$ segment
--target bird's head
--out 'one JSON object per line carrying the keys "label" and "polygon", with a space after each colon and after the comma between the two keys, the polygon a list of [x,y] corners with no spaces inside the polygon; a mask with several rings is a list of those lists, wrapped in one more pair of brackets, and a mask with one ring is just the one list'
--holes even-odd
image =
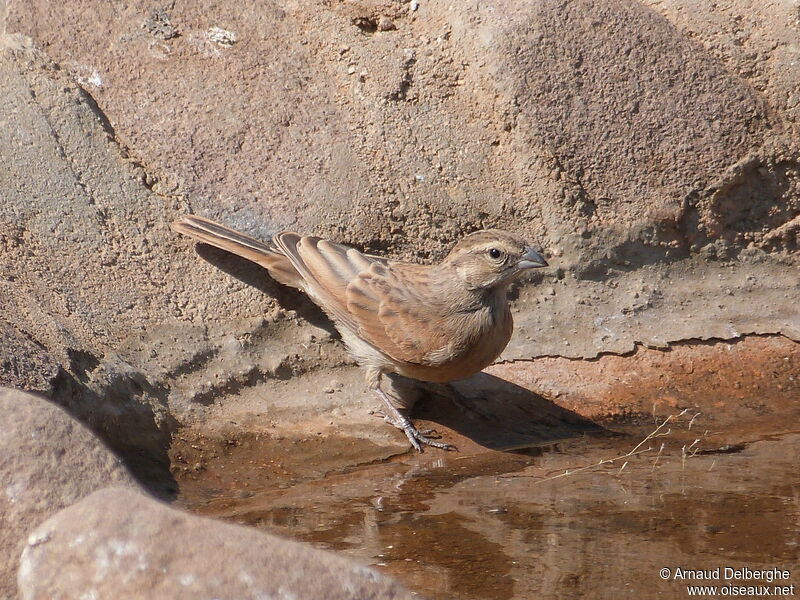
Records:
{"label": "bird's head", "polygon": [[546,260],[519,235],[495,229],[476,232],[468,235],[456,244],[442,264],[453,268],[470,289],[488,289],[508,285],[518,276],[529,269],[548,266]]}

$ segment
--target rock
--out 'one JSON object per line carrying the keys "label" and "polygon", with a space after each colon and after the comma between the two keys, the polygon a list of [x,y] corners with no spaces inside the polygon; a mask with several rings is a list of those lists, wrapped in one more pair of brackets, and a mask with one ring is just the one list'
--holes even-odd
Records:
{"label": "rock", "polygon": [[163,8],[155,8],[151,10],[150,14],[142,23],[142,28],[156,38],[163,40],[168,40],[178,36],[179,32],[170,21],[167,11]]}
{"label": "rock", "polygon": [[765,430],[780,431],[793,422],[791,416],[800,409],[800,383],[796,375],[800,370],[800,345],[782,336],[754,336],[732,342],[710,341],[678,344],[669,348],[639,347],[627,356],[607,355],[591,361],[578,361],[557,357],[542,358],[535,361],[493,365],[487,369],[488,373],[550,398],[559,397],[559,405],[596,421],[616,414],[660,415],[674,407],[696,407],[706,415],[713,415],[716,435],[726,437],[730,426],[745,423],[756,423]]}
{"label": "rock", "polygon": [[14,598],[17,560],[29,532],[47,518],[100,488],[111,485],[136,486],[135,482],[119,459],[111,452],[87,429],[61,409],[37,396],[14,390],[0,389],[0,412],[3,416],[0,431],[0,560],[0,598]]}
{"label": "rock", "polygon": [[[206,264],[169,230],[168,224],[179,211],[176,198],[152,193],[153,178],[128,157],[127,150],[112,138],[113,128],[91,98],[26,40],[10,47],[8,38],[0,38],[0,94],[5,99],[4,110],[13,117],[13,126],[0,128],[0,197],[0,340],[0,384],[44,392],[97,432],[145,480],[169,481],[167,449],[179,418],[188,418],[206,400],[189,392],[200,380],[219,379],[223,387],[241,379],[274,376],[286,357],[300,354],[306,341],[297,334],[296,318],[286,344],[276,341],[282,335],[274,330],[264,337],[260,332],[274,324],[263,316],[274,312],[275,296],[286,297],[275,283],[267,295],[259,269],[238,261],[230,271],[254,283],[261,276],[258,288],[242,281],[237,301],[218,268]],[[202,322],[205,314],[230,315],[219,328]],[[237,340],[253,334],[257,339],[244,351]],[[208,274],[222,275],[215,284]]]}
{"label": "rock", "polygon": [[[555,0],[548,0],[530,5],[520,4],[509,18],[506,52],[516,58],[511,62],[503,52],[504,67],[510,71],[509,83],[520,105],[519,126],[539,146],[552,148],[567,179],[578,182],[566,201],[590,203],[582,208],[587,221],[564,214],[565,220],[575,219],[583,238],[593,230],[591,245],[609,246],[608,234],[627,237],[643,220],[655,224],[680,212],[683,199],[706,188],[739,158],[758,149],[767,133],[767,107],[758,95],[687,38],[680,37],[670,23],[651,10],[632,0],[597,1],[577,0],[566,6]],[[593,217],[605,223],[599,230],[590,226]]]}
{"label": "rock", "polygon": [[0,384],[42,393],[50,393],[59,370],[59,364],[48,352],[23,332],[19,331],[15,326],[0,320],[0,339],[2,343],[0,347]]}
{"label": "rock", "polygon": [[[640,344],[661,348],[688,339],[738,339],[753,333],[800,337],[797,236],[800,225],[800,152],[798,148],[794,12],[785,2],[754,8],[742,0],[685,11],[690,2],[576,1],[441,3],[408,4],[378,0],[320,5],[309,0],[266,7],[236,0],[154,9],[131,3],[122,9],[98,0],[10,2],[0,17],[1,42],[0,89],[9,124],[0,134],[0,332],[10,343],[0,355],[0,383],[42,390],[92,426],[141,476],[169,478],[167,448],[180,426],[216,423],[293,436],[345,428],[389,448],[361,410],[363,385],[332,395],[317,386],[304,391],[315,369],[328,381],[347,362],[340,345],[315,334],[331,325],[307,300],[267,279],[259,267],[173,236],[167,223],[186,210],[213,217],[262,238],[286,226],[401,258],[433,262],[467,231],[494,225],[516,230],[553,249],[553,273],[534,274],[514,291],[516,332],[503,360],[564,356],[578,360],[631,351]],[[727,25],[741,20],[755,34],[739,41]],[[663,291],[632,300],[631,293],[645,288]],[[274,382],[295,379],[293,395]],[[379,15],[397,27],[383,34]]]}
{"label": "rock", "polygon": [[389,18],[385,16],[381,16],[378,21],[377,26],[378,31],[391,31],[396,29],[395,23]]}
{"label": "rock", "polygon": [[[768,77],[744,64],[749,54],[739,52],[734,63],[719,58],[713,36],[726,48],[734,43],[707,21],[687,23],[694,11],[648,7],[633,0],[556,2],[486,2],[474,6],[431,3],[412,15],[377,0],[320,10],[313,2],[301,1],[290,11],[227,0],[210,8],[187,4],[170,8],[170,20],[181,25],[181,36],[164,41],[164,53],[154,60],[153,38],[140,28],[146,13],[133,7],[121,12],[101,1],[34,2],[9,8],[7,29],[32,35],[76,79],[95,69],[106,85],[84,84],[114,130],[134,148],[158,193],[182,193],[194,210],[264,238],[287,225],[400,257],[438,259],[465,231],[489,225],[518,229],[545,246],[558,242],[558,264],[573,289],[555,306],[544,333],[513,353],[513,359],[558,354],[588,358],[604,352],[624,352],[651,335],[645,322],[627,321],[617,337],[585,336],[562,348],[563,324],[579,320],[583,331],[599,330],[594,323],[614,318],[622,294],[594,284],[649,268],[638,278],[690,280],[651,321],[680,320],[666,308],[678,305],[707,274],[685,262],[716,241],[730,243],[733,257],[750,242],[768,248],[775,260],[761,266],[770,281],[783,281],[791,270],[779,263],[794,247],[795,228],[783,229],[798,213],[800,151],[784,99],[795,89],[793,76]],[[220,322],[220,315],[251,315],[273,304],[230,279],[201,276],[159,231],[148,241],[182,264],[183,288],[159,278],[172,317]],[[779,315],[797,301],[795,296],[771,314],[738,323],[739,313],[707,311],[663,337],[668,341],[719,335],[731,319],[738,334],[776,332],[792,335]],[[208,23],[221,23],[249,43],[206,53]],[[787,53],[795,42],[786,26],[763,32],[759,48],[777,46]],[[532,308],[536,294],[520,293],[520,321],[535,329],[542,319]],[[393,35],[373,35],[349,24],[363,18],[381,29],[378,14],[398,26]],[[133,324],[148,320],[152,287],[142,281],[141,310],[129,311]],[[763,22],[788,22],[790,8],[763,8]],[[150,273],[175,272],[153,255],[146,256]],[[782,302],[782,287],[752,301]],[[725,13],[749,17],[751,6],[737,3]],[[574,299],[591,294],[602,298],[588,309]],[[111,216],[125,211],[113,197],[105,202]],[[692,39],[700,29],[708,42],[702,48]],[[757,86],[742,78],[752,70]],[[61,24],[70,21],[80,37]],[[757,92],[769,80],[769,94]]]}
{"label": "rock", "polygon": [[191,599],[200,598],[293,598],[329,600],[405,599],[418,598],[379,573],[344,558],[251,529],[190,515],[129,490],[105,489],[62,511],[43,524],[28,537],[28,544],[22,555],[18,578],[21,599],[82,597],[130,599],[149,598]]}

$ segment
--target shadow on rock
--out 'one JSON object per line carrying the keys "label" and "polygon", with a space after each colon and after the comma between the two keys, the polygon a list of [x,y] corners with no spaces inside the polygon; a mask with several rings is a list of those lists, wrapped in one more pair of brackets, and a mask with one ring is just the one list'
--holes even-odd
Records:
{"label": "shadow on rock", "polygon": [[177,422],[166,409],[166,391],[150,384],[142,377],[126,373],[116,372],[105,362],[95,382],[87,381],[80,370],[75,374],[61,368],[53,383],[52,400],[96,433],[112,450],[118,454],[135,478],[152,493],[165,500],[173,498],[177,492],[177,484],[171,472],[168,451],[173,433],[177,430]]}
{"label": "shadow on rock", "polygon": [[485,373],[478,373],[472,377],[449,384],[431,386],[427,401],[421,405],[414,416],[436,422],[456,432],[489,449],[504,451],[523,451],[535,446],[588,433],[606,432],[602,426],[554,403],[539,395],[505,380]]}
{"label": "shadow on rock", "polygon": [[308,298],[304,293],[274,281],[269,275],[266,269],[248,260],[228,252],[200,242],[196,247],[196,251],[201,258],[227,274],[275,299],[283,309],[295,311],[303,318],[315,326],[327,331],[336,338],[340,337],[338,332],[323,311]]}

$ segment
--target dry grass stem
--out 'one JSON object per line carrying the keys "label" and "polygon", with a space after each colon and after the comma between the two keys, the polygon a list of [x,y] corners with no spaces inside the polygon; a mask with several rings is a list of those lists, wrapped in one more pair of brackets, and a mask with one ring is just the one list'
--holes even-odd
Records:
{"label": "dry grass stem", "polygon": [[[603,459],[595,463],[574,469],[567,469],[559,474],[539,479],[535,482],[536,484],[577,474],[621,461],[625,461],[616,473],[621,474],[628,464],[628,458],[650,452],[655,448],[647,443],[657,438],[664,437],[670,434],[672,430],[667,427],[691,410],[687,408],[676,414],[670,415],[651,432],[627,453],[610,459]],[[699,449],[698,445],[700,437],[688,445],[684,444],[681,450],[682,467],[686,459],[695,455]],[[651,471],[655,469],[665,447],[665,443],[663,441],[658,448],[658,453],[655,458]],[[503,478],[532,478],[536,475],[508,475]],[[689,422],[689,428],[701,413],[697,412]]]}
{"label": "dry grass stem", "polygon": [[687,429],[690,431],[694,422],[696,418],[702,414],[703,413],[699,412],[695,414],[689,422],[688,427]]}

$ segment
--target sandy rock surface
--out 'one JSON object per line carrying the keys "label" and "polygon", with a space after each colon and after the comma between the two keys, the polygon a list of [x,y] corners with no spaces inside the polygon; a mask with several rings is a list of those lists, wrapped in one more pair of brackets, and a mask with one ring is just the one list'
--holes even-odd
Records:
{"label": "sandy rock surface", "polygon": [[0,431],[0,552],[0,598],[16,598],[16,575],[18,560],[28,533],[53,514],[101,488],[110,485],[137,486],[126,467],[86,428],[60,408],[37,396],[14,390],[0,388],[0,412],[3,416]]}
{"label": "sandy rock surface", "polygon": [[325,235],[360,248],[419,261],[438,260],[463,233],[492,225],[520,231],[543,246],[553,267],[536,273],[513,291],[517,332],[502,359],[522,366],[545,356],[561,363],[536,379],[562,378],[565,365],[647,346],[662,351],[687,340],[738,340],[755,333],[800,339],[797,237],[800,227],[797,12],[781,2],[754,9],[747,3],[546,2],[416,3],[387,0],[332,4],[303,0],[283,4],[181,3],[165,8],[147,4],[35,0],[0,11],[3,120],[0,130],[0,287],[3,383],[43,391],[93,427],[146,479],[169,480],[169,447],[176,432],[186,424],[300,437],[348,434],[374,445],[369,458],[397,451],[398,438],[365,411],[373,405],[324,316],[309,301],[265,278],[259,267],[175,237],[167,223],[189,210],[264,237],[286,227]]}
{"label": "sandy rock surface", "polygon": [[396,600],[419,598],[375,571],[344,558],[247,528],[186,514],[132,491],[115,488],[100,491],[57,514],[31,533],[21,559],[19,586],[21,599],[72,597],[181,599],[210,598],[293,598],[339,600]]}

